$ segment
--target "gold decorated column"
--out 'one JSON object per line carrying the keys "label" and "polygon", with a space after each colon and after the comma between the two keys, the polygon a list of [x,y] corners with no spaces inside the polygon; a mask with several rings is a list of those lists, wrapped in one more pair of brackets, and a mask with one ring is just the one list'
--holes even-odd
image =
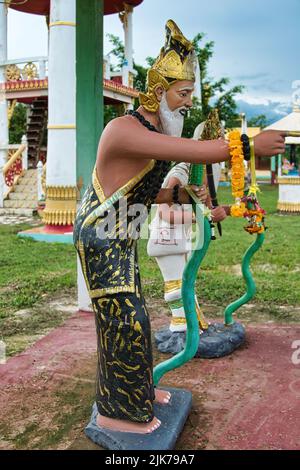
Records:
{"label": "gold decorated column", "polygon": [[61,226],[71,226],[75,221],[78,191],[76,185],[76,0],[51,0],[50,5],[49,38],[49,105],[48,128],[48,145],[46,179],[46,203],[43,215],[43,221],[46,225]]}

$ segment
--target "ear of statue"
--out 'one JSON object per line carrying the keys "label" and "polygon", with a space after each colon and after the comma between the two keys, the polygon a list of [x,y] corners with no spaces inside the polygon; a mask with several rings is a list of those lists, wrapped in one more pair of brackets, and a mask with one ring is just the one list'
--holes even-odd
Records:
{"label": "ear of statue", "polygon": [[158,102],[161,102],[163,95],[164,91],[165,91],[162,85],[158,85],[157,88],[156,86],[154,92]]}

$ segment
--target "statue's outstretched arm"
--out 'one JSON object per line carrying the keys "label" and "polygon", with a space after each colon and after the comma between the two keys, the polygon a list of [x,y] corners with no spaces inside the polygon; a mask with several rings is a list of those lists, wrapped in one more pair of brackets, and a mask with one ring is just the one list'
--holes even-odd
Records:
{"label": "statue's outstretched arm", "polygon": [[[189,162],[193,164],[202,163],[215,163],[228,160],[230,158],[228,145],[225,139],[197,141],[190,139],[177,137],[173,137],[158,133],[150,132],[131,116],[127,116],[115,119],[107,125],[102,135],[100,142],[100,153],[105,154],[109,158],[122,157],[130,159],[135,158],[162,160],[180,162]],[[275,131],[269,130],[259,134],[254,138],[255,154],[260,157],[280,154],[285,152],[285,143],[284,139],[287,134],[285,131]]]}
{"label": "statue's outstretched arm", "polygon": [[100,140],[100,151],[104,153],[107,158],[110,154],[112,157],[137,158],[161,160],[180,162],[182,161],[194,163],[216,162],[225,161],[229,159],[228,143],[224,140],[201,141],[195,141],[191,139],[174,137],[152,132],[151,133],[146,129],[142,128],[140,124],[128,115],[127,117],[118,118],[110,122],[105,129]]}

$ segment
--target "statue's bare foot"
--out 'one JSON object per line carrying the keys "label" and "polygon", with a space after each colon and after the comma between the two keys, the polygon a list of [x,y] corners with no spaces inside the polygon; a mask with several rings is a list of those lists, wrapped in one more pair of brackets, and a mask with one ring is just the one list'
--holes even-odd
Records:
{"label": "statue's bare foot", "polygon": [[169,403],[171,398],[171,394],[170,392],[158,389],[155,389],[155,401],[153,402],[160,404],[167,404]]}
{"label": "statue's bare foot", "polygon": [[102,428],[109,429],[113,431],[125,432],[130,433],[149,434],[158,429],[162,422],[155,417],[154,417],[152,421],[148,423],[138,423],[131,421],[122,420],[105,417],[98,414],[96,422],[99,427]]}

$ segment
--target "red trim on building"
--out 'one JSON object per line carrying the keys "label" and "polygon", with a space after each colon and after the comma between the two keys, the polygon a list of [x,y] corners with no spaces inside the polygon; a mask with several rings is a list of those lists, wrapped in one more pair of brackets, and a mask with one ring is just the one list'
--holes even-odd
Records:
{"label": "red trim on building", "polygon": [[[24,12],[25,13],[43,15],[49,15],[50,7],[50,0],[28,0],[25,4],[23,0],[13,0],[13,4],[8,6],[15,10]],[[114,14],[124,10],[124,0],[104,0],[104,15]],[[126,0],[126,3],[135,7],[142,3],[143,0]]]}
{"label": "red trim on building", "polygon": [[[11,81],[3,83],[0,83],[0,90],[3,91],[10,92],[23,90],[25,91],[45,89],[48,89],[48,79],[46,78],[41,80],[37,79],[33,80],[27,80]],[[135,98],[139,97],[139,92],[131,87],[128,87],[117,82],[118,81],[103,79],[103,85],[104,89],[116,92],[122,95],[129,96]]]}
{"label": "red trim on building", "polygon": [[40,89],[47,89],[48,87],[48,79],[46,78],[44,79],[20,80],[6,82],[0,84],[0,88],[1,90],[10,91],[29,90]]}
{"label": "red trim on building", "polygon": [[[24,4],[24,0],[13,0],[13,4],[9,5],[9,7],[15,10],[20,11],[25,13],[43,15],[49,15],[50,4],[50,0],[29,0],[25,3]],[[20,5],[17,4],[20,3]]]}
{"label": "red trim on building", "polygon": [[103,85],[104,89],[105,89],[117,92],[124,95],[136,98],[139,96],[139,92],[136,90],[130,87],[120,84],[114,80],[110,80],[104,79],[103,81]]}
{"label": "red trim on building", "polygon": [[105,0],[104,3],[104,15],[120,13],[119,12],[124,10],[124,3],[126,3],[131,6],[135,7],[142,3],[144,1],[142,0]]}

